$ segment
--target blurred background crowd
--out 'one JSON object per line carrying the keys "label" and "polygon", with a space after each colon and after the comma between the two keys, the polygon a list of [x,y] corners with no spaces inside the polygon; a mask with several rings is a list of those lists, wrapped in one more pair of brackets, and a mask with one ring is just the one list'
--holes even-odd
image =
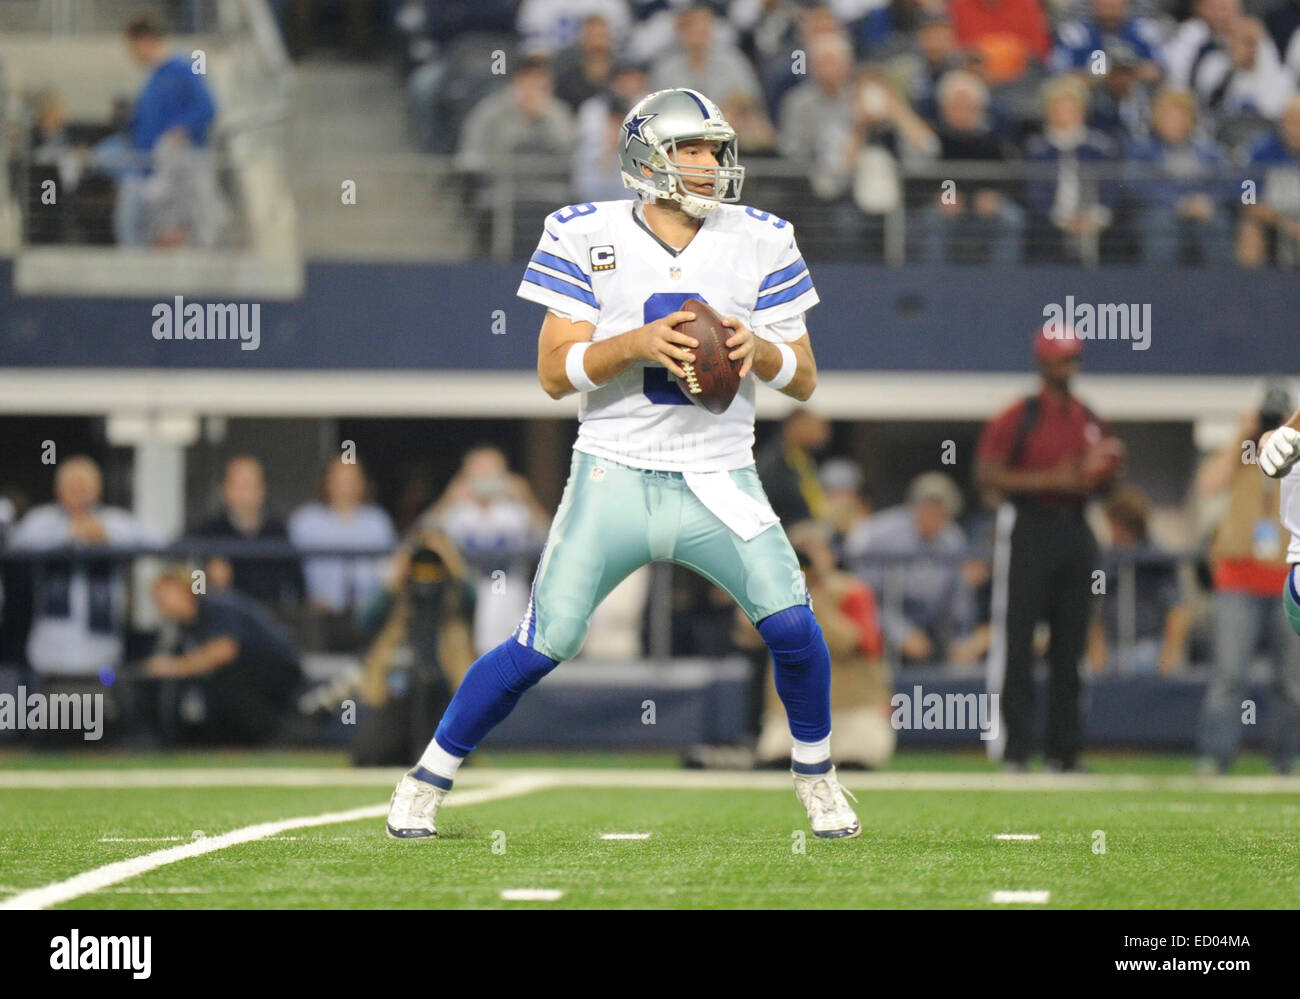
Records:
{"label": "blurred background crowd", "polygon": [[[371,705],[408,704],[413,663],[438,664],[433,675],[446,698],[474,657],[511,635],[526,609],[533,571],[552,513],[496,445],[466,448],[435,493],[431,473],[384,450],[373,456],[387,471],[381,497],[366,463],[347,451],[321,468],[313,499],[292,506],[303,487],[269,489],[266,463],[255,453],[206,448],[212,479],[187,499],[196,516],[175,536],[164,536],[135,514],[124,478],[107,496],[99,462],[85,455],[65,456],[26,481],[47,481],[47,493],[0,487],[0,666],[39,687],[149,690],[139,734],[166,741],[316,739],[312,714],[334,715],[349,697]],[[886,738],[889,692],[916,677],[982,678],[992,639],[996,491],[977,486],[969,455],[944,462],[900,482],[860,450],[863,438],[804,407],[761,428],[756,460],[766,491],[800,558],[850,706],[869,704],[875,743]],[[1241,450],[1294,408],[1284,385],[1269,386],[1224,447],[1205,457],[1179,504],[1156,511],[1143,488],[1110,472],[1075,488],[1100,544],[1096,565],[1104,582],[1076,613],[1089,621],[1084,670],[1092,675],[1171,680],[1224,676],[1234,694],[1259,663],[1290,662],[1296,649],[1276,599],[1286,572],[1284,533],[1277,523],[1276,492]],[[747,659],[753,688],[753,733],[783,717],[768,690],[766,650],[727,593],[687,570],[661,563],[636,571],[598,608],[581,658],[601,662]],[[404,706],[380,725],[382,743],[411,723]],[[776,725],[772,758],[783,759],[785,737]],[[1040,655],[1048,648],[1044,625],[1034,639]],[[977,446],[983,454],[994,413]]]}
{"label": "blurred background crowd", "polygon": [[[506,258],[526,252],[542,215],[556,204],[622,198],[615,134],[631,103],[650,90],[677,85],[697,88],[717,101],[735,127],[748,176],[745,199],[794,222],[808,256],[902,261],[1031,262],[1293,265],[1300,236],[1300,4],[1292,0],[600,0],[272,0],[268,6],[290,52],[301,61],[329,52],[373,64],[396,63],[403,85],[387,101],[406,121],[397,147],[424,152],[467,233],[456,253]],[[27,93],[9,122],[11,179],[30,205],[52,176],[75,195],[60,213],[27,211],[31,240],[210,246],[243,239],[220,149],[246,124],[223,120],[202,75],[190,72],[191,55],[168,46],[166,19],[144,16],[126,23],[126,47],[149,76],[139,94],[102,94],[114,107],[79,121],[56,85]],[[217,15],[201,0],[177,1],[171,23],[201,33]]]}

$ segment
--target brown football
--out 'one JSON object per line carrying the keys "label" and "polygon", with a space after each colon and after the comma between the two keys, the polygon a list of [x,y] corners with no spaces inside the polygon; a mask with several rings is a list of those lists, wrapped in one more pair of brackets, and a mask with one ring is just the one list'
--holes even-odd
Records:
{"label": "brown football", "polygon": [[681,363],[688,376],[684,379],[673,376],[687,398],[710,413],[721,414],[730,406],[739,388],[742,361],[731,361],[725,342],[736,330],[722,325],[722,317],[707,304],[694,297],[685,301],[679,308],[696,314],[696,320],[681,323],[675,328],[699,341],[699,347],[693,349],[696,359],[693,363]]}

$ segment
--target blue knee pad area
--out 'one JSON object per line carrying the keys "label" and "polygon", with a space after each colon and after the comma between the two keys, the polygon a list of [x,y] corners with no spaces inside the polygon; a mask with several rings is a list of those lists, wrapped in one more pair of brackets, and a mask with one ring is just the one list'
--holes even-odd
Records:
{"label": "blue knee pad area", "polygon": [[809,606],[799,605],[782,610],[761,620],[756,627],[772,654],[776,690],[787,711],[792,735],[802,742],[816,742],[827,737],[831,730],[830,701],[831,663],[829,653],[820,627]]}
{"label": "blue knee pad area", "polygon": [[473,750],[492,728],[508,715],[522,694],[558,665],[558,661],[520,643],[512,636],[474,662],[454,696],[435,732],[435,739],[440,747],[451,754],[464,757]]}

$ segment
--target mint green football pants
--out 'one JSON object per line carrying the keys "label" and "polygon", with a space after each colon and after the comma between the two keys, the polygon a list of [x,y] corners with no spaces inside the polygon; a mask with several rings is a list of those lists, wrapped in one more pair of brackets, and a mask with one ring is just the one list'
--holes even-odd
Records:
{"label": "mint green football pants", "polygon": [[1292,565],[1284,587],[1283,601],[1288,619],[1294,631],[1300,634],[1300,565]]}
{"label": "mint green football pants", "polygon": [[[801,569],[780,523],[772,526],[745,543],[695,497],[680,473],[639,469],[574,450],[569,478],[538,564],[528,607],[514,638],[557,662],[574,658],[585,644],[591,612],[620,581],[645,564],[663,560],[691,569],[728,592],[753,623],[788,607],[810,603]],[[748,494],[768,503],[754,465],[729,473],[738,486]]]}

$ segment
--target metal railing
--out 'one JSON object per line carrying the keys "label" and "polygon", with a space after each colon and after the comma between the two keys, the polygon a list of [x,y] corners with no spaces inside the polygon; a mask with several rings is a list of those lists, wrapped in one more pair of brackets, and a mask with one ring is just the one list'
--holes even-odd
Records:
{"label": "metal railing", "polygon": [[[915,263],[1030,264],[1058,262],[1090,267],[1149,262],[1192,265],[1233,261],[1236,227],[1242,211],[1241,182],[1249,178],[1264,192],[1266,179],[1229,168],[1210,170],[1194,179],[1171,180],[1162,170],[1137,162],[1082,163],[1071,177],[1070,189],[1077,194],[1078,232],[1068,232],[1057,201],[1058,165],[1033,162],[878,162],[865,173],[815,183],[807,166],[781,158],[748,158],[742,203],[792,222],[804,257],[815,260],[852,260],[898,266]],[[404,193],[416,185],[433,185],[444,195],[433,210],[447,212],[445,226],[468,234],[466,255],[502,261],[526,258],[537,245],[544,216],[566,205],[626,195],[614,170],[596,193],[575,186],[570,158],[535,155],[500,158],[484,168],[471,170],[463,158],[435,155],[366,157],[365,169],[395,180],[405,175],[410,182],[372,191],[363,210],[405,246],[418,232]],[[1217,211],[1209,223],[1177,217],[1170,192],[1188,192],[1208,191]],[[311,178],[314,166],[300,163],[297,176]],[[1289,256],[1279,244],[1279,260],[1296,260],[1293,246]]]}
{"label": "metal railing", "polygon": [[[284,542],[184,538],[168,545],[152,547],[70,547],[53,550],[0,549],[0,568],[19,566],[110,564],[120,567],[125,579],[126,570],[139,560],[181,562],[198,568],[208,559],[255,559],[262,564],[298,564],[314,559],[335,559],[373,562],[393,556],[391,549],[299,548]],[[1117,601],[1118,640],[1109,644],[1110,672],[1132,672],[1132,654],[1143,636],[1136,635],[1139,566],[1168,566],[1180,572],[1200,561],[1205,553],[1194,549],[1175,551],[1145,548],[1107,552],[1115,567],[1114,586],[1103,599]],[[883,584],[875,595],[880,610],[902,611],[907,598],[909,566],[924,564],[950,564],[958,572],[962,564],[971,561],[991,562],[992,552],[988,548],[972,547],[964,551],[918,556],[868,553],[855,561],[855,568],[884,566]],[[648,639],[644,655],[655,660],[693,654],[694,650],[674,648],[673,633],[674,574],[688,572],[666,563],[654,563],[644,614]],[[274,607],[281,619],[297,622],[306,653],[323,651],[311,644],[318,632],[312,628],[312,613],[304,605]],[[537,550],[533,548],[497,552],[497,565],[531,562]],[[886,658],[894,668],[906,666],[896,647],[887,643]],[[1098,607],[1081,605],[1078,613],[1091,616]],[[366,650],[360,646],[353,651],[359,656]]]}

